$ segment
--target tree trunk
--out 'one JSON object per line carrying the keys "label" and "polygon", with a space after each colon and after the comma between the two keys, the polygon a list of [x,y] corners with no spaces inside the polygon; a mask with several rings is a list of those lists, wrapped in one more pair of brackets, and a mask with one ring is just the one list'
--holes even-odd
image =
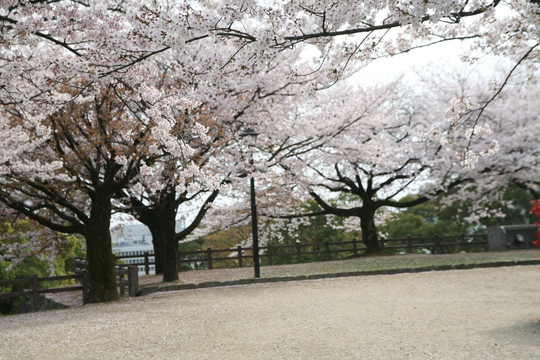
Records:
{"label": "tree trunk", "polygon": [[382,254],[382,249],[377,235],[377,231],[375,223],[375,215],[376,209],[368,207],[364,203],[364,205],[360,211],[359,215],[361,223],[362,237],[362,242],[365,244],[366,248],[364,255],[378,255]]}
{"label": "tree trunk", "polygon": [[159,233],[160,226],[157,226],[155,231],[147,225],[152,233],[152,240],[154,252],[155,272],[157,274],[163,274],[164,246],[164,240],[165,236]]}
{"label": "tree trunk", "polygon": [[162,212],[156,211],[153,216],[145,221],[144,222],[152,234],[152,241],[154,245],[154,256],[156,264],[156,267],[159,266],[163,275],[163,281],[173,281],[178,280],[178,267],[176,263],[176,259],[178,251],[178,241],[175,240],[176,230],[175,231],[176,221],[175,217],[176,213],[172,214],[169,212]]}
{"label": "tree trunk", "polygon": [[92,201],[89,221],[87,230],[85,236],[87,248],[87,255],[89,271],[89,285],[90,289],[89,293],[88,302],[93,303],[115,301],[119,299],[118,295],[114,265],[114,259],[111,247],[110,223],[111,213],[111,204],[110,197],[98,194],[96,194]]}
{"label": "tree trunk", "polygon": [[140,216],[139,220],[147,226],[152,234],[152,239],[154,247],[154,253],[156,268],[156,273],[163,273],[163,281],[173,281],[178,280],[178,269],[177,262],[178,242],[175,238],[176,232],[176,210],[175,197],[176,195],[173,191],[163,197],[157,207],[146,210],[144,216]]}
{"label": "tree trunk", "polygon": [[143,223],[149,228],[152,235],[156,267],[158,264],[163,275],[163,281],[173,281],[178,280],[177,253],[178,242],[175,239],[175,228],[176,222],[175,217],[167,214],[166,212],[160,214],[157,210],[154,216]]}
{"label": "tree trunk", "polygon": [[179,279],[178,274],[177,258],[178,248],[178,242],[175,238],[175,222],[173,222],[172,231],[166,231],[170,234],[165,237],[164,255],[163,270],[163,281],[166,282],[175,281]]}

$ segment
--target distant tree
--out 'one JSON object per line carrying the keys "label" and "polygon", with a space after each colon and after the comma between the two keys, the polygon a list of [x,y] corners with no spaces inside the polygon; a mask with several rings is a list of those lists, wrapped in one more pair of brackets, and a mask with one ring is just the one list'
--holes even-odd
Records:
{"label": "distant tree", "polygon": [[[477,69],[464,65],[451,71],[437,68],[433,71],[419,75],[423,80],[422,92],[424,100],[430,98],[431,110],[437,118],[444,119],[438,126],[434,126],[429,135],[438,138],[441,132],[446,133],[441,140],[442,145],[453,150],[461,161],[461,165],[469,168],[468,176],[472,179],[459,193],[454,193],[453,199],[461,203],[473,201],[474,206],[469,208],[470,218],[476,213],[478,218],[486,218],[486,211],[496,215],[495,205],[501,206],[498,214],[508,216],[508,210],[514,200],[507,191],[513,192],[516,186],[527,191],[535,198],[540,194],[540,182],[537,177],[540,171],[538,138],[540,138],[540,128],[538,118],[540,104],[537,100],[540,95],[538,86],[528,82],[526,76],[516,77],[505,85],[505,89],[494,98],[490,94],[490,88],[505,81],[504,75],[497,71],[489,78],[479,73]],[[460,129],[451,134],[448,129],[452,127]],[[459,127],[455,122],[459,114]],[[502,67],[502,73],[505,74],[506,67]],[[516,191],[516,196],[525,196]],[[480,156],[489,153],[489,157]],[[473,104],[480,104],[479,109]]]}
{"label": "distant tree", "polygon": [[393,213],[385,225],[381,226],[380,230],[388,238],[400,238],[410,236],[416,237],[440,235],[450,235],[480,233],[485,233],[488,226],[523,224],[529,224],[534,222],[534,218],[529,212],[531,196],[528,192],[510,183],[504,190],[503,204],[487,201],[484,205],[484,216],[478,219],[474,211],[477,207],[472,199],[456,202],[446,203],[444,196],[438,197],[422,204]]}
{"label": "distant tree", "polygon": [[[247,226],[243,227],[233,227],[220,231],[216,231],[212,233],[194,240],[180,244],[180,249],[184,251],[189,247],[196,243],[198,247],[196,250],[205,250],[209,248],[214,249],[231,249],[241,245],[243,239],[244,239],[251,234],[251,227]],[[213,268],[226,268],[237,267],[233,256],[237,255],[236,250],[233,250],[230,254],[224,252],[220,253],[220,257],[226,257],[231,255],[231,260],[220,260],[213,263]],[[201,265],[206,268],[208,264],[204,263]],[[248,264],[250,260],[246,259],[244,263]]]}
{"label": "distant tree", "polygon": [[[424,139],[422,134],[429,132],[433,119],[428,104],[419,104],[412,99],[413,91],[396,82],[383,87],[357,89],[353,87],[328,90],[290,110],[263,131],[269,138],[264,148],[267,153],[268,163],[275,163],[280,170],[278,179],[265,175],[261,181],[269,178],[268,185],[275,187],[275,197],[281,199],[272,215],[279,217],[295,212],[293,216],[331,215],[351,219],[350,224],[355,220],[367,253],[380,253],[382,249],[377,234],[376,216],[384,208],[407,208],[427,201],[438,194],[460,185],[468,180],[452,156],[437,142]],[[287,200],[299,196],[300,203],[310,197],[320,206],[320,212],[306,213]],[[420,189],[422,195],[413,199],[402,196],[415,189]]]}
{"label": "distant tree", "polygon": [[[337,242],[352,241],[354,235],[346,231],[343,218],[323,214],[315,216],[299,217],[279,220],[278,224],[273,224],[267,244],[271,246],[290,245],[294,245],[298,242],[306,249],[310,251],[324,251],[324,245],[327,241],[332,249],[343,248],[342,246],[332,244]],[[315,200],[309,200],[300,206],[305,213],[322,213],[322,210]],[[273,256],[273,264],[296,263],[296,255],[291,255],[287,256]],[[302,255],[302,261],[322,261],[326,259],[324,252],[319,254],[310,254]],[[340,259],[347,255],[339,253],[330,253],[331,259]],[[284,252],[294,252],[292,248],[281,251]],[[275,219],[269,219],[266,221],[273,222],[278,221]]]}
{"label": "distant tree", "polygon": [[[45,277],[53,275],[74,274],[74,261],[76,257],[84,257],[83,242],[76,237],[57,234],[55,240],[49,234],[42,240],[44,245],[51,241],[55,241],[54,254],[50,254],[46,251],[36,251],[35,243],[40,234],[49,232],[31,219],[19,219],[15,221],[4,221],[0,223],[0,280],[10,280],[28,278],[34,275]],[[19,298],[0,299],[0,314],[7,314],[16,313],[19,302]],[[16,284],[9,287],[0,287],[0,292],[13,292],[22,290],[25,284]],[[19,249],[15,251],[11,250],[7,253],[6,248],[15,246]]]}

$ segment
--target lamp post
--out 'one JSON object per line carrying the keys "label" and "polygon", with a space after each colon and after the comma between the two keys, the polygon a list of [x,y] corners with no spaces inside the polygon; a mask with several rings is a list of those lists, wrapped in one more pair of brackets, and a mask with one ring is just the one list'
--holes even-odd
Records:
{"label": "lamp post", "polygon": [[[251,210],[252,231],[253,249],[254,275],[256,279],[260,277],[259,247],[258,238],[258,230],[257,211],[256,207],[255,186],[255,180],[253,174],[250,179]],[[257,136],[260,134],[250,127],[240,136],[248,139],[250,147],[254,146],[256,142]],[[251,153],[250,165],[253,165],[253,154]]]}

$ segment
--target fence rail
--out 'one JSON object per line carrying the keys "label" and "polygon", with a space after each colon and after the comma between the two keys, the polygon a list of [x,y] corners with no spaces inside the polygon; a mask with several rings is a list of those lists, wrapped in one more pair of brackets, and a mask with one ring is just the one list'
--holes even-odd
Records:
{"label": "fence rail", "polygon": [[131,262],[127,265],[140,266],[144,266],[146,276],[150,274],[150,265],[155,265],[155,261],[151,261],[150,258],[155,256],[154,254],[147,251],[146,251],[142,253],[144,254],[136,255],[114,255],[115,262],[120,266],[122,265],[118,264],[118,260],[131,259],[138,259],[143,258],[142,261],[138,262]]}
{"label": "fence rail", "polygon": [[[427,249],[431,252],[437,254],[448,252],[467,251],[474,247],[484,247],[488,244],[487,239],[487,234],[470,235],[469,234],[452,235],[427,237],[410,237],[386,239],[379,239],[384,253],[401,250],[407,253],[412,253],[417,249]],[[273,265],[276,258],[281,257],[294,257],[297,263],[302,263],[302,255],[324,255],[324,260],[331,260],[332,254],[341,253],[352,256],[357,256],[363,249],[360,241],[355,240],[344,242],[328,242],[313,244],[306,244],[298,243],[291,245],[260,246],[260,259],[266,259],[268,265]],[[234,261],[238,267],[243,267],[246,259],[251,259],[252,248],[237,246],[236,248],[222,249],[207,248],[206,250],[179,252],[177,260],[179,264],[194,263],[205,263],[208,269],[213,269],[215,261]]]}
{"label": "fence rail", "polygon": [[[35,275],[29,278],[9,280],[0,280],[0,287],[6,287],[14,285],[26,285],[26,288],[21,291],[13,291],[4,293],[0,293],[0,299],[22,297],[21,302],[26,302],[26,298],[30,300],[30,312],[38,311],[40,306],[40,295],[50,293],[54,293],[78,291],[82,291],[83,304],[87,303],[89,288],[88,273],[85,260],[81,259],[76,259],[76,274],[71,275],[47,277],[39,277]],[[115,270],[117,278],[117,285],[120,290],[120,296],[135,296],[138,290],[138,272],[136,266],[117,266]],[[40,283],[47,283],[57,281],[66,281],[73,280],[79,285],[69,285],[61,287],[51,288],[40,288]],[[19,306],[20,312],[23,312],[24,306]],[[126,295],[126,289],[128,290]]]}
{"label": "fence rail", "polygon": [[[480,234],[474,235],[460,234],[452,235],[425,237],[409,237],[385,239],[379,239],[384,253],[400,250],[411,253],[418,249],[428,249],[437,255],[445,250],[453,250],[466,251],[475,246],[487,246],[487,234]],[[351,241],[337,242],[328,242],[313,244],[304,244],[259,246],[261,260],[265,258],[268,265],[273,265],[278,257],[293,257],[297,263],[302,263],[302,255],[324,255],[323,260],[331,260],[333,254],[341,253],[356,256],[363,251],[362,242],[355,239]],[[235,262],[235,266],[242,267],[246,265],[246,260],[252,260],[252,247],[244,247],[238,246],[234,248],[222,249],[208,248],[204,250],[178,252],[177,262],[180,266],[184,264],[205,264],[207,269],[213,269],[216,261],[222,261]],[[145,266],[145,274],[149,274],[150,265],[155,265],[155,261],[148,260],[153,255],[146,251],[143,255],[118,256],[114,258],[118,260],[133,258],[145,258],[140,262],[129,265]]]}
{"label": "fence rail", "polygon": [[[23,296],[31,298],[31,311],[37,311],[39,306],[39,298],[40,294],[74,291],[83,291],[83,303],[86,303],[89,287],[88,283],[86,263],[79,258],[76,262],[77,274],[73,275],[40,278],[35,275],[31,278],[12,280],[0,280],[0,287],[18,284],[25,284],[29,289],[5,293],[0,293],[0,299]],[[464,251],[477,247],[484,249],[487,244],[487,234],[473,235],[462,234],[458,235],[425,237],[410,237],[386,239],[381,239],[381,244],[384,252],[403,251],[407,253],[411,253],[418,249],[427,249],[434,253]],[[324,255],[322,260],[331,260],[333,254],[343,254],[347,256],[356,256],[363,251],[362,243],[356,239],[352,241],[344,242],[326,242],[314,244],[272,245],[258,247],[261,251],[260,258],[266,260],[267,265],[273,265],[279,257],[290,257],[300,264],[304,255]],[[177,260],[179,265],[193,263],[204,263],[208,269],[213,269],[215,261],[225,261],[232,262],[238,267],[246,266],[248,261],[252,260],[252,247],[247,247],[238,246],[230,249],[210,249],[195,251],[179,252]],[[117,265],[116,269],[118,284],[121,296],[125,296],[127,287],[129,296],[134,296],[138,290],[138,265],[144,265],[147,275],[151,265],[156,263],[149,258],[154,255],[147,252],[143,255],[144,261],[138,264]],[[57,288],[40,289],[39,284],[45,282],[60,281],[74,280],[80,284]],[[140,255],[132,255],[128,256],[117,256],[116,259],[132,258],[141,257]]]}

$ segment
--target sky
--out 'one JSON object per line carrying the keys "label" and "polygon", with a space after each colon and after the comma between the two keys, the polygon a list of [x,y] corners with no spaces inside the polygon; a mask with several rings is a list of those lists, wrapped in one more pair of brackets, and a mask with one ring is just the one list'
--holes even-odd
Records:
{"label": "sky", "polygon": [[[466,43],[458,41],[450,41],[424,48],[412,50],[410,52],[391,57],[377,59],[369,64],[354,75],[352,79],[361,86],[370,86],[383,83],[388,83],[401,76],[408,82],[414,82],[418,80],[417,73],[427,70],[429,68],[449,70],[452,69],[459,70],[465,67],[460,56],[465,52],[469,45]],[[509,66],[508,60],[504,60],[499,57],[489,56],[479,60],[476,64],[468,67],[473,68],[483,77],[493,77],[499,68]]]}
{"label": "sky", "polygon": [[372,85],[390,82],[403,75],[405,81],[416,81],[417,78],[415,74],[435,64],[442,67],[451,67],[458,66],[461,62],[460,55],[463,50],[462,45],[457,42],[448,42],[441,44],[435,45],[425,48],[413,50],[407,53],[385,58],[378,59],[372,62],[362,69],[354,76],[354,80],[359,82],[362,85]]}

